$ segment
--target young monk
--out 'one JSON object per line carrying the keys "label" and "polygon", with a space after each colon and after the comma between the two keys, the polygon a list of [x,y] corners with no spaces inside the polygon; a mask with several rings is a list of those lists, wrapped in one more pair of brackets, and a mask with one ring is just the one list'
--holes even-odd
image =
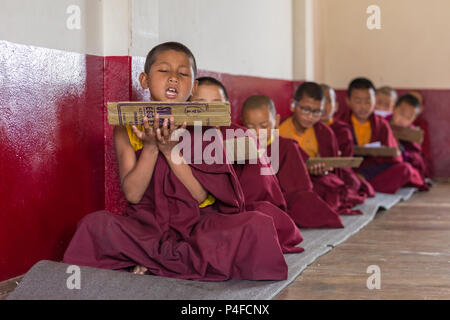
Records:
{"label": "young monk", "polygon": [[[354,138],[355,144],[362,146],[374,142],[380,142],[382,146],[394,147],[398,146],[388,122],[383,118],[373,113],[375,105],[375,88],[370,80],[363,78],[356,78],[350,84],[347,91],[347,103],[351,110],[344,117],[346,123],[350,125]],[[403,162],[401,155],[392,157],[366,157],[360,167],[356,171],[364,176],[377,192],[394,193],[402,187],[409,186],[419,187],[425,184],[419,173],[410,164]]]}
{"label": "young monk", "polygon": [[[406,94],[401,96],[396,103],[394,110],[393,115],[387,118],[391,125],[400,126],[398,127],[414,128],[413,123],[420,111],[420,102],[416,97],[410,94]],[[424,180],[425,179],[427,170],[425,161],[422,152],[421,145],[414,142],[399,140],[399,146],[402,153],[403,160],[409,163],[418,170]]]}
{"label": "young monk", "polygon": [[433,174],[433,161],[431,152],[430,141],[430,137],[429,132],[428,123],[424,116],[424,105],[425,101],[422,92],[418,90],[413,90],[408,93],[414,96],[419,100],[420,106],[420,111],[418,115],[413,123],[413,125],[422,129],[424,133],[424,137],[423,141],[421,145],[422,151],[426,164],[426,172],[425,176],[428,178],[432,178]]}
{"label": "young monk", "polygon": [[[338,107],[335,90],[326,84],[321,84],[321,87],[324,92],[325,98],[324,111],[321,117],[321,121],[329,126],[333,131],[336,137],[338,145],[338,154],[343,157],[353,157],[353,149],[354,143],[351,129],[348,124],[333,117]],[[352,168],[342,168],[336,171],[336,172],[349,188],[353,189],[356,193],[364,199],[367,197],[372,197],[376,194],[373,188],[362,176],[357,176]]]}
{"label": "young monk", "polygon": [[[134,269],[134,273],[144,273],[186,279],[215,281],[232,278],[261,280],[265,279],[280,280],[287,278],[287,268],[276,232],[274,219],[266,213],[255,211],[246,211],[243,193],[237,178],[229,164],[194,164],[195,154],[185,162],[173,161],[171,154],[177,142],[170,139],[177,128],[172,117],[160,127],[159,115],[151,125],[145,117],[143,131],[133,126],[132,134],[124,127],[115,127],[114,138],[122,188],[126,198],[130,203],[123,215],[113,215],[105,211],[94,212],[83,218],[64,256],[65,263],[120,270]],[[190,50],[180,43],[169,42],[158,45],[149,52],[145,65],[145,70],[139,78],[142,87],[150,90],[151,101],[184,102],[197,89],[195,59]]]}
{"label": "young monk", "polygon": [[[343,227],[342,221],[336,211],[331,208],[314,192],[312,183],[305,165],[301,150],[296,141],[288,138],[279,137],[279,164],[277,176],[280,185],[287,202],[288,212],[299,227],[318,228],[339,228]],[[258,137],[262,135],[269,138],[267,145],[267,155],[272,155],[273,138],[271,135],[272,130],[278,128],[280,118],[276,111],[273,101],[267,96],[259,95],[248,98],[244,103],[241,112],[241,118],[242,122],[247,128],[255,130]]]}
{"label": "young monk", "polygon": [[[246,200],[247,205],[259,201],[266,201],[274,204],[283,210],[286,208],[286,203],[278,183],[274,175],[260,175],[261,163],[254,164],[233,164],[233,167],[241,183]],[[225,88],[221,82],[211,77],[202,77],[197,79],[198,83],[198,88],[195,93],[190,99],[190,101],[205,102],[224,102],[228,101],[228,94]],[[232,122],[230,126],[224,126],[220,127],[223,139],[227,139],[227,130],[233,130],[228,133],[236,133],[240,136],[245,136],[246,128]]]}
{"label": "young monk", "polygon": [[[321,122],[320,118],[322,114],[325,100],[324,94],[322,89],[317,83],[311,82],[306,82],[299,86],[291,103],[291,110],[295,113],[282,123],[279,130],[280,136],[293,139],[297,141],[300,147],[304,151],[305,161],[310,157],[338,157],[338,146],[336,138],[331,128]],[[340,214],[360,214],[361,212],[357,210],[352,210],[353,206],[361,203],[365,200],[350,190],[345,184],[331,169],[323,166],[312,167],[309,171],[316,192],[335,210]]]}
{"label": "young monk", "polygon": [[[302,238],[300,232],[292,220],[286,212],[287,207],[286,202],[275,175],[261,175],[261,168],[264,166],[259,162],[254,164],[248,163],[242,164],[233,164],[232,166],[238,178],[243,191],[247,210],[255,210],[263,212],[270,212],[277,220],[276,226],[280,243],[284,253],[302,252],[304,248],[294,246],[301,242]],[[228,101],[228,94],[225,88],[221,82],[211,77],[202,77],[197,79],[198,83],[197,89],[190,99],[192,101],[209,103],[216,102],[224,102]],[[235,131],[240,136],[244,136],[246,128],[233,123],[229,126],[220,128],[223,138],[226,138],[227,130]]]}
{"label": "young monk", "polygon": [[392,88],[388,86],[384,86],[376,90],[376,100],[374,113],[379,116],[386,117],[392,114],[397,98],[397,92]]}

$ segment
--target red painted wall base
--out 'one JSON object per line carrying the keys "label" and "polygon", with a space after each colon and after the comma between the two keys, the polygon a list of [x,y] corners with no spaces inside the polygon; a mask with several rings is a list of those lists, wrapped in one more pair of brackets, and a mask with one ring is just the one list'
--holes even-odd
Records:
{"label": "red painted wall base", "polygon": [[0,281],[25,273],[36,262],[43,259],[57,260],[61,258],[73,234],[77,222],[86,214],[104,208],[103,91],[103,58],[19,45],[0,41],[0,242]]}

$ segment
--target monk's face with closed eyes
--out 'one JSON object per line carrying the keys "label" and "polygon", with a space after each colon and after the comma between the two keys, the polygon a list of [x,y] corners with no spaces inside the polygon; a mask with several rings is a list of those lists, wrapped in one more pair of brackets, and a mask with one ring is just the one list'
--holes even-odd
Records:
{"label": "monk's face with closed eyes", "polygon": [[276,117],[272,115],[269,110],[269,106],[262,104],[260,108],[248,109],[243,112],[242,117],[242,121],[243,125],[249,129],[255,130],[257,136],[260,137],[260,136],[269,137],[272,129],[278,128],[280,117],[277,113]]}
{"label": "monk's face with closed eyes", "polygon": [[346,99],[348,105],[352,111],[357,120],[362,123],[366,122],[369,118],[374,110],[375,106],[375,91],[372,89],[353,89],[350,96]]}
{"label": "monk's face with closed eyes", "polygon": [[149,89],[152,101],[177,102],[185,102],[196,91],[197,85],[194,74],[193,62],[185,53],[173,50],[167,50],[158,54],[154,63],[152,64],[148,73],[142,72],[139,78],[141,85],[144,89]]}

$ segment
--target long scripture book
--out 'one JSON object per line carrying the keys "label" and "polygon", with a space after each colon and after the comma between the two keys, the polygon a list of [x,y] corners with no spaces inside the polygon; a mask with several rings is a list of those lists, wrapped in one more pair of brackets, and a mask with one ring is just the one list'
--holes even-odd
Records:
{"label": "long scripture book", "polygon": [[230,106],[229,102],[219,103],[206,103],[186,102],[178,103],[156,102],[107,102],[108,119],[109,125],[142,125],[144,116],[147,116],[150,124],[153,124],[155,115],[159,114],[161,123],[166,118],[174,117],[175,125],[182,125],[185,120],[188,126],[192,126],[197,121],[201,122],[203,126],[227,126],[231,124]]}

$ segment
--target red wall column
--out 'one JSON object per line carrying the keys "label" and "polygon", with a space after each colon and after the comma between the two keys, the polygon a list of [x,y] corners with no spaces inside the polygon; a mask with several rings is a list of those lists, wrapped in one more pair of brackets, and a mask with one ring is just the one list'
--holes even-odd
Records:
{"label": "red wall column", "polygon": [[103,208],[104,203],[103,96],[103,58],[21,45],[0,41],[0,230],[0,281],[25,273],[36,262],[43,259],[57,260],[61,258],[78,222],[85,214]]}

